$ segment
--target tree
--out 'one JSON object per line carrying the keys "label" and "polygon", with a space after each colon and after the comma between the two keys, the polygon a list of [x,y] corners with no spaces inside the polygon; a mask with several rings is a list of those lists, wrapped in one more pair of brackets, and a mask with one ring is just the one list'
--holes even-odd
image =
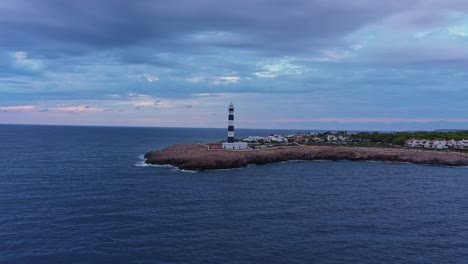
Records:
{"label": "tree", "polygon": [[406,138],[404,137],[397,137],[393,139],[392,143],[395,145],[402,145],[402,147],[405,143],[406,142]]}

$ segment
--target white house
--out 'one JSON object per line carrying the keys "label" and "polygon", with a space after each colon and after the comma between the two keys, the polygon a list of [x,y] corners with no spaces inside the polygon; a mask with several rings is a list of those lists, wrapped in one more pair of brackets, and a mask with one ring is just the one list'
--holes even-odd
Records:
{"label": "white house", "polygon": [[425,145],[424,143],[424,148],[432,148],[433,146],[434,141],[432,140],[426,140]]}
{"label": "white house", "polygon": [[242,140],[242,141],[247,142],[258,142],[260,140],[264,140],[264,137],[258,136],[249,136],[249,137]]}
{"label": "white house", "polygon": [[426,140],[418,140],[417,146],[415,147],[424,147],[424,146],[426,142]]}
{"label": "white house", "polygon": [[406,141],[405,145],[408,147],[419,147],[420,143],[420,140],[410,139]]}
{"label": "white house", "polygon": [[447,147],[451,148],[455,148],[457,146],[457,142],[453,139],[448,141],[447,142]]}
{"label": "white house", "polygon": [[284,142],[288,142],[288,139],[280,135],[270,135],[272,136],[268,136],[269,141],[272,142],[280,142],[278,143]]}
{"label": "white house", "polygon": [[456,141],[456,146],[454,147],[459,148],[461,149],[465,147],[465,142],[464,144],[463,140],[459,140],[461,141]]}
{"label": "white house", "polygon": [[338,140],[343,142],[347,142],[348,140],[348,138],[343,136],[344,135],[340,135],[339,137],[338,135]]}
{"label": "white house", "polygon": [[237,142],[231,143],[223,142],[222,147],[227,150],[239,150],[248,149],[248,146],[247,142]]}
{"label": "white house", "polygon": [[405,146],[410,147],[415,147],[434,148],[438,149],[451,148],[458,148],[462,149],[463,148],[468,147],[468,140],[461,140],[457,141],[453,139],[451,140],[422,140],[410,139],[405,141]]}
{"label": "white house", "polygon": [[409,139],[405,141],[405,146],[409,147],[413,147],[413,145],[414,139]]}
{"label": "white house", "polygon": [[460,141],[463,146],[464,147],[468,147],[468,140],[462,139],[464,140],[459,141],[459,143]]}
{"label": "white house", "polygon": [[433,142],[433,148],[440,149],[448,148],[447,147],[447,142],[445,140],[441,141],[437,140]]}
{"label": "white house", "polygon": [[336,142],[337,141],[337,137],[334,135],[327,135],[327,140],[330,142]]}

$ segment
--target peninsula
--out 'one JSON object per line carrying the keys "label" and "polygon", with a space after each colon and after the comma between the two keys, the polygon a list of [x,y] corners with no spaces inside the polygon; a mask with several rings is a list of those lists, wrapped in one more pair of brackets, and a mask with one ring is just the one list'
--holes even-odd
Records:
{"label": "peninsula", "polygon": [[[465,151],[468,146],[468,131],[441,133],[410,133],[406,132],[390,133],[369,132],[353,133],[347,133],[346,131],[318,133],[301,133],[284,136],[280,135],[272,135],[265,137],[253,136],[240,140],[235,140],[234,123],[234,107],[232,103],[228,106],[228,125],[226,142],[202,144],[179,144],[157,151],[145,153],[146,163],[164,165],[168,164],[186,170],[202,170],[225,169],[245,167],[250,164],[263,164],[293,160],[342,160],[365,161],[404,162],[423,164],[454,166],[468,166],[468,152],[461,153],[454,150]],[[418,141],[414,138],[427,138]],[[441,140],[449,137],[453,140]]]}
{"label": "peninsula", "polygon": [[361,147],[355,147],[340,145],[302,146],[280,146],[272,148],[261,149],[227,150],[220,147],[221,144],[211,143],[213,144],[181,144],[172,146],[161,150],[145,153],[146,163],[164,165],[168,164],[186,170],[203,170],[224,169],[245,167],[250,164],[264,164],[292,160],[340,160],[363,161],[404,162],[423,164],[453,166],[468,166],[468,154],[451,151],[423,150],[419,149],[397,148]]}

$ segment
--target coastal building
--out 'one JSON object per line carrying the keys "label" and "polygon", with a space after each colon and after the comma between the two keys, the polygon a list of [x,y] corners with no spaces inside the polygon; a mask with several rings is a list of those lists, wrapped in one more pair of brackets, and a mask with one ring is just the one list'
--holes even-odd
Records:
{"label": "coastal building", "polygon": [[347,142],[348,140],[348,138],[343,136],[344,135],[339,135],[338,138],[339,141],[343,142]]}
{"label": "coastal building", "polygon": [[315,137],[311,140],[318,143],[324,142],[323,138],[317,137]]}
{"label": "coastal building", "polygon": [[450,147],[454,147],[463,148],[462,143],[456,141],[436,140],[422,140],[410,139],[405,142],[405,146],[407,147],[418,148],[427,148],[444,149]]}
{"label": "coastal building", "polygon": [[247,138],[242,139],[242,141],[247,142],[253,142],[257,143],[262,140],[264,140],[264,137],[258,136],[250,136]]}
{"label": "coastal building", "polygon": [[447,142],[447,147],[451,148],[455,148],[457,146],[457,142],[453,139],[448,141]]}
{"label": "coastal building", "polygon": [[277,134],[268,136],[268,142],[287,143],[288,141],[288,139],[280,135],[275,135]]}
{"label": "coastal building", "polygon": [[410,147],[418,147],[419,145],[419,140],[411,139],[410,139],[406,141],[405,146]]}
{"label": "coastal building", "polygon": [[433,146],[434,140],[426,140],[425,145],[424,143],[424,148],[433,148]]}
{"label": "coastal building", "polygon": [[228,110],[228,127],[227,138],[227,142],[223,142],[222,147],[223,145],[223,149],[234,150],[247,149],[249,145],[245,142],[235,142],[234,133],[234,107],[232,103],[230,103]]}
{"label": "coastal building", "polygon": [[447,142],[445,140],[441,141],[437,140],[433,142],[433,148],[440,149],[448,148],[447,147]]}
{"label": "coastal building", "polygon": [[463,140],[460,141],[460,144],[464,147],[468,147],[468,140],[463,139]]}

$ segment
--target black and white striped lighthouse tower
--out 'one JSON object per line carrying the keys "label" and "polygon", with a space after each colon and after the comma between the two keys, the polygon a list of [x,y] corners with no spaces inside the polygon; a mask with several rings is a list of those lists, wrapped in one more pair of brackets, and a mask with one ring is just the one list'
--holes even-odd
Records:
{"label": "black and white striped lighthouse tower", "polygon": [[227,142],[223,142],[222,145],[223,149],[230,150],[244,150],[248,148],[248,146],[247,142],[234,142],[234,107],[232,103],[233,102],[231,102],[228,109],[229,113],[228,118],[228,127],[227,138]]}
{"label": "black and white striped lighthouse tower", "polygon": [[228,124],[228,133],[227,142],[230,143],[234,143],[234,107],[232,103],[232,101],[229,106]]}

